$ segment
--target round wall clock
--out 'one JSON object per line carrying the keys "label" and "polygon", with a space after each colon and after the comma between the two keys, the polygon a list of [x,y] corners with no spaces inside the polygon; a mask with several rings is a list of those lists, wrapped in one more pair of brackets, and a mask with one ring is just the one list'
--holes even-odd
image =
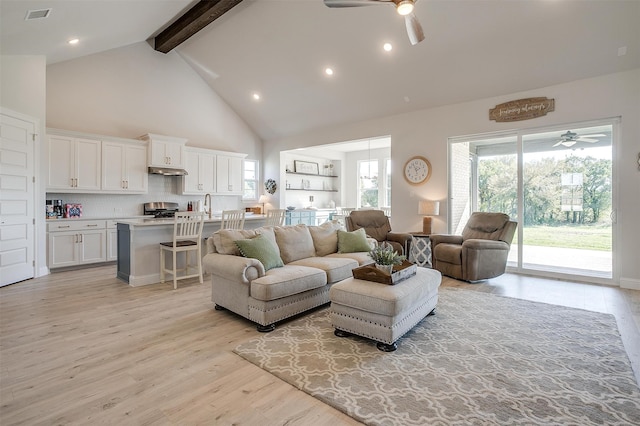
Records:
{"label": "round wall clock", "polygon": [[415,185],[421,184],[427,182],[431,175],[431,165],[429,161],[425,158],[421,156],[415,156],[408,160],[404,167],[404,176],[408,183]]}

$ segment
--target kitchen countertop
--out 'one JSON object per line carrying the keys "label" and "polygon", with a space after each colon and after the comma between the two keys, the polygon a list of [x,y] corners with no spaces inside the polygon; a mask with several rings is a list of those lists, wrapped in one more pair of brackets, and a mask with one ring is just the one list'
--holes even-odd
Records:
{"label": "kitchen countertop", "polygon": [[[136,226],[148,226],[167,225],[171,225],[175,222],[173,218],[155,218],[147,216],[141,216],[143,217],[119,219],[114,219],[119,223]],[[260,214],[245,215],[245,221],[264,220],[267,216]],[[213,215],[210,219],[206,215],[203,223],[216,223],[221,222],[221,215]]]}

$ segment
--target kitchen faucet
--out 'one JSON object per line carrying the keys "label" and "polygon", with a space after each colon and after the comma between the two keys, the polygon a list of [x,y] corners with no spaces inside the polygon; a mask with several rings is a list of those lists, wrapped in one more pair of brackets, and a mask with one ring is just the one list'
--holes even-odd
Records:
{"label": "kitchen faucet", "polygon": [[[205,196],[204,203],[205,212],[208,212],[208,216],[210,220],[212,217],[212,203],[211,196],[208,192]],[[208,199],[208,204],[207,202]]]}

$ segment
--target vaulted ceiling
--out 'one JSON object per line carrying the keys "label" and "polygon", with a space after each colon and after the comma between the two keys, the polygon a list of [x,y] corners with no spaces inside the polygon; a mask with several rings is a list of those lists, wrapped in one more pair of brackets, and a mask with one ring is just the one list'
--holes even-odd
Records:
{"label": "vaulted ceiling", "polygon": [[[245,0],[175,49],[240,116],[265,140],[277,139],[318,128],[523,91],[640,67],[640,0],[418,0],[415,12],[423,27],[426,39],[413,47],[408,41],[403,19],[388,5],[335,9],[326,8],[321,0]],[[50,64],[146,40],[157,34],[197,2],[186,0],[94,0],[90,1],[42,0],[1,0],[0,5],[0,46],[3,54],[44,54]],[[53,8],[50,17],[40,21],[24,21],[27,10]],[[82,43],[71,48],[65,42],[72,37],[82,38]],[[394,48],[387,53],[382,47],[386,41]],[[335,71],[331,77],[323,72],[328,66]]]}

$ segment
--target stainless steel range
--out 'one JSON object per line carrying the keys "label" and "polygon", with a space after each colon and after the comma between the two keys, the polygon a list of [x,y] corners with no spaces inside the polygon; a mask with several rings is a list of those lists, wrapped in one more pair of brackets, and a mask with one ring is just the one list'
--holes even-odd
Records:
{"label": "stainless steel range", "polygon": [[147,203],[144,203],[144,207],[143,209],[144,215],[152,215],[156,218],[172,218],[176,215],[174,214],[179,211],[179,207],[178,203],[170,202],[151,202]]}

